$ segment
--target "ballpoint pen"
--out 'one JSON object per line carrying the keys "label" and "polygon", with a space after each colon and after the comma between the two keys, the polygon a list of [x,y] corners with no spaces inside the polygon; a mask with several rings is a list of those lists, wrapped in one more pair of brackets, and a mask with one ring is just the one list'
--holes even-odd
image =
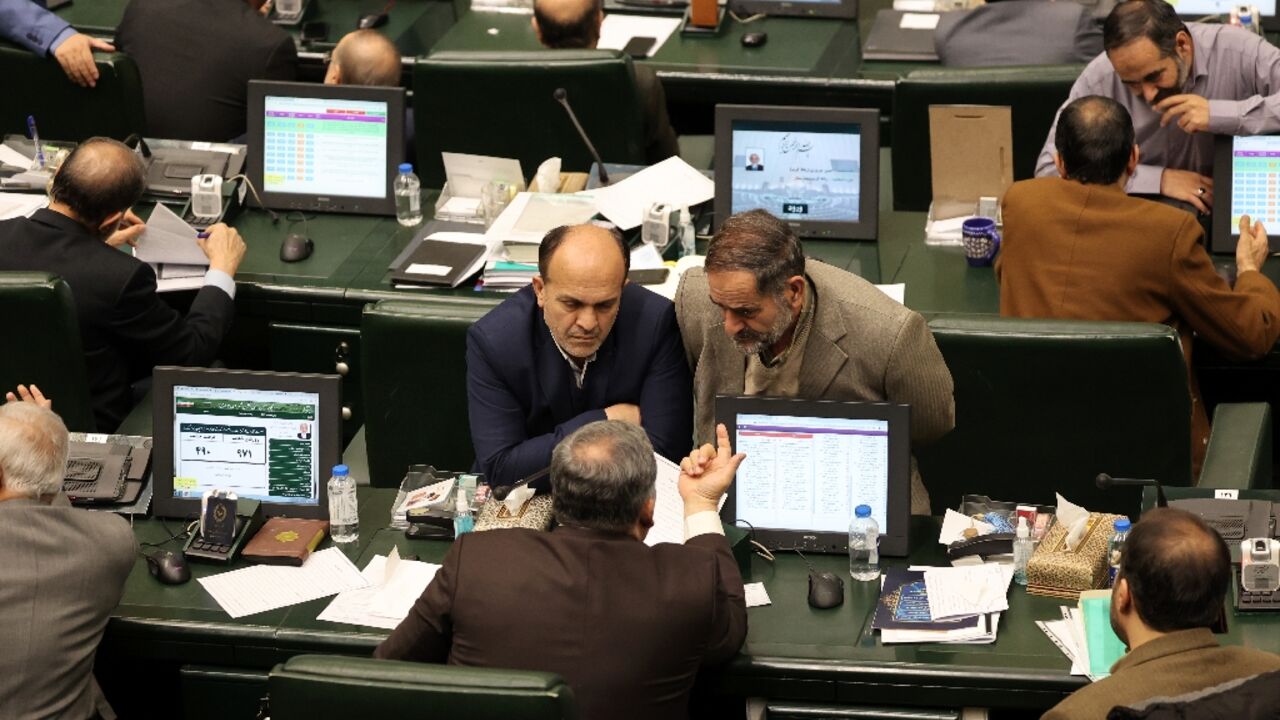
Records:
{"label": "ballpoint pen", "polygon": [[35,120],[33,115],[28,115],[27,122],[29,133],[35,145],[35,158],[38,164],[38,169],[45,168],[45,158],[38,133]]}

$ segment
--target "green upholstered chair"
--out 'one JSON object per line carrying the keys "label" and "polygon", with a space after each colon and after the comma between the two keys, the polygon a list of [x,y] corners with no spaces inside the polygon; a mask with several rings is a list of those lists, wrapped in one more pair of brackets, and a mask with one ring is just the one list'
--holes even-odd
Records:
{"label": "green upholstered chair", "polygon": [[577,717],[573,693],[558,675],[538,672],[456,667],[422,663],[322,655],[298,655],[275,667],[269,675],[268,688],[271,720],[348,720],[352,718],[464,718],[468,720],[569,720]]}
{"label": "green upholstered chair", "polygon": [[18,384],[35,384],[52,400],[54,409],[62,418],[69,430],[87,432],[98,430],[109,432],[115,428],[95,428],[76,312],[70,288],[62,279],[47,273],[25,272],[0,272],[0,316],[4,317],[6,335],[9,339],[0,355],[0,397]]}
{"label": "green upholstered chair", "polygon": [[926,211],[932,199],[928,106],[935,104],[964,104],[1010,106],[1012,111],[1013,172],[1015,181],[1033,177],[1036,160],[1059,108],[1066,99],[1073,83],[1083,69],[1081,65],[1027,67],[930,69],[913,71],[895,85],[892,116],[892,174],[894,209],[902,211]]}
{"label": "green upholstered chair", "polygon": [[465,352],[467,328],[491,309],[493,303],[442,297],[433,301],[382,301],[365,307],[361,325],[365,431],[369,458],[371,486],[397,488],[409,464],[428,463],[442,470],[467,470],[475,458],[468,425]]}
{"label": "green upholstered chair", "polygon": [[80,141],[93,136],[107,136],[122,140],[132,133],[145,131],[142,85],[137,66],[128,56],[120,53],[95,55],[100,76],[95,88],[82,88],[69,80],[57,62],[11,46],[0,46],[0,76],[3,80],[0,96],[0,134],[27,134],[26,117],[36,117],[42,140]]}
{"label": "green upholstered chair", "polygon": [[527,181],[543,160],[553,156],[562,157],[564,171],[588,171],[592,160],[567,114],[552,94],[563,87],[578,118],[605,162],[644,164],[644,138],[643,121],[631,59],[616,50],[536,50],[532,51],[476,52],[448,51],[435,53],[416,62],[413,78],[418,173],[425,187],[442,188],[445,179],[441,151],[518,158]]}
{"label": "green upholstered chair", "polygon": [[986,316],[934,318],[929,325],[955,382],[956,427],[948,436],[917,453],[923,480],[929,490],[934,514],[957,507],[963,493],[985,494],[1000,500],[1053,504],[1055,491],[1090,510],[1123,512],[1135,518],[1141,496],[1137,488],[1097,489],[1093,480],[1102,471],[1117,477],[1152,478],[1176,487],[1190,485],[1190,400],[1186,368],[1176,330],[1160,324],[1017,319]]}

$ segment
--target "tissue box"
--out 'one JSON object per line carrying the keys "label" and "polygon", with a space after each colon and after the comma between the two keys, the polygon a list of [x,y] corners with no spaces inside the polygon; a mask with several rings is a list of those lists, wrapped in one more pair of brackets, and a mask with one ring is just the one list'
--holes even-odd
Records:
{"label": "tissue box", "polygon": [[1066,543],[1068,529],[1064,523],[1056,522],[1038,546],[1027,564],[1028,593],[1075,600],[1084,590],[1105,588],[1108,576],[1107,547],[1113,532],[1113,522],[1123,516],[1104,513],[1089,513],[1084,538],[1075,550],[1067,550]]}
{"label": "tissue box", "polygon": [[474,531],[482,531],[509,528],[525,528],[539,530],[549,530],[553,523],[554,517],[552,496],[548,494],[538,494],[527,500],[517,513],[513,514],[508,511],[505,505],[490,496],[483,505],[475,525]]}

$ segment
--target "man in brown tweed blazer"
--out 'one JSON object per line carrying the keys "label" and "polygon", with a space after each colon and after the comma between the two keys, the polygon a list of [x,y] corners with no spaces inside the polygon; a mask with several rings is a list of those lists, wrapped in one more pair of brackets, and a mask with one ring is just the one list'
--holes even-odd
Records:
{"label": "man in brown tweed blazer", "polygon": [[[788,225],[760,209],[726,218],[709,245],[704,268],[692,268],[683,275],[676,297],[676,314],[686,352],[694,377],[694,430],[697,445],[714,439],[715,395],[753,395],[908,404],[911,408],[911,443],[913,448],[933,442],[954,428],[953,380],[922,316],[895,301],[858,276],[804,256],[802,245]],[[912,513],[929,514],[929,499],[912,458]]]}

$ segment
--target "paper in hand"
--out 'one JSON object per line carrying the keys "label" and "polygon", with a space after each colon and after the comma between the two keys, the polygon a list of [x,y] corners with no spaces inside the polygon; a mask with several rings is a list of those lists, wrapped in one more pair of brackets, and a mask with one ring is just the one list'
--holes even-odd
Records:
{"label": "paper in hand", "polygon": [[164,205],[157,203],[133,251],[136,258],[144,262],[151,263],[208,266],[210,261],[196,241],[197,231]]}

